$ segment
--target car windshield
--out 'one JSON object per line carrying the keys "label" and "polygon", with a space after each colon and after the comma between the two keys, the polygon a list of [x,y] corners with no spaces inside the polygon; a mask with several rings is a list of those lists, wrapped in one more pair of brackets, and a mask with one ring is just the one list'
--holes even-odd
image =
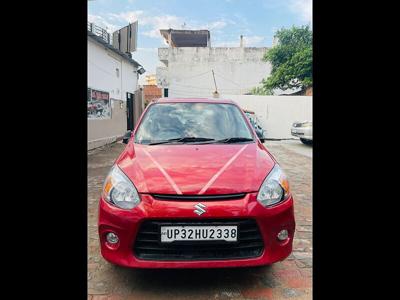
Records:
{"label": "car windshield", "polygon": [[236,142],[242,142],[248,140],[253,141],[252,135],[240,111],[237,106],[231,104],[211,103],[159,103],[151,105],[146,113],[135,135],[135,143],[148,144],[172,140],[171,142],[199,142],[216,141],[229,139]]}

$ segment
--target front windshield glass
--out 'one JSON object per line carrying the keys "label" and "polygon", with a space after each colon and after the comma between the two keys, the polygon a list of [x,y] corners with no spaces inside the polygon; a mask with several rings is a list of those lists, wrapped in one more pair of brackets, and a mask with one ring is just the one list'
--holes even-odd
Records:
{"label": "front windshield glass", "polygon": [[236,137],[253,139],[252,135],[240,111],[235,105],[215,103],[158,103],[151,106],[146,113],[135,135],[135,142],[145,144],[187,137],[214,139],[219,140]]}

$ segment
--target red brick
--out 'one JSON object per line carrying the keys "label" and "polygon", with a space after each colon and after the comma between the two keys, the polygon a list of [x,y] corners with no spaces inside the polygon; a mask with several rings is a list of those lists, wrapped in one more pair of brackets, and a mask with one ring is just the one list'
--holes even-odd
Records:
{"label": "red brick", "polygon": [[295,262],[298,268],[305,268],[306,266],[304,263],[298,260],[295,260]]}
{"label": "red brick", "polygon": [[119,295],[109,295],[108,300],[121,300],[125,299],[123,296]]}
{"label": "red brick", "polygon": [[286,283],[288,287],[293,288],[307,288],[312,287],[312,282],[311,278],[299,277],[287,277],[285,280]]}
{"label": "red brick", "polygon": [[92,300],[108,300],[108,296],[106,295],[93,295],[92,298]]}
{"label": "red brick", "polygon": [[307,268],[303,268],[305,269],[300,269],[300,273],[301,273],[303,277],[312,277],[312,270]]}
{"label": "red brick", "polygon": [[99,266],[99,264],[97,263],[89,263],[88,266],[88,270],[91,271],[92,271],[96,270]]}
{"label": "red brick", "polygon": [[117,294],[111,295],[90,295],[89,293],[88,298],[88,300],[124,300],[125,298],[121,295],[115,295]]}
{"label": "red brick", "polygon": [[297,269],[297,266],[294,260],[285,260],[281,262],[274,265],[274,269],[272,270],[279,269]]}
{"label": "red brick", "polygon": [[301,274],[298,269],[281,269],[283,270],[279,270],[273,271],[273,273],[277,278],[281,279],[289,277],[301,277]]}
{"label": "red brick", "polygon": [[145,100],[145,102],[148,102],[154,99],[161,98],[162,96],[162,89],[157,87],[156,85],[144,85],[143,88],[143,92]]}

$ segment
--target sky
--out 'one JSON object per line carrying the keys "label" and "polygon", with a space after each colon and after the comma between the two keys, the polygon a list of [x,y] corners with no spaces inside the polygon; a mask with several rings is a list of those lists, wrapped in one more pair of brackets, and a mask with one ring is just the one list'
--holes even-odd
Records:
{"label": "sky", "polygon": [[244,45],[248,47],[271,47],[274,34],[278,29],[304,25],[312,25],[312,0],[163,0],[88,0],[88,20],[104,28],[110,33],[138,20],[138,30],[137,51],[133,53],[133,58],[145,68],[146,73],[140,77],[139,83],[143,85],[144,75],[155,74],[157,66],[163,66],[158,60],[157,48],[167,46],[159,33],[159,29],[210,29],[211,47],[239,47],[240,34],[244,36]]}

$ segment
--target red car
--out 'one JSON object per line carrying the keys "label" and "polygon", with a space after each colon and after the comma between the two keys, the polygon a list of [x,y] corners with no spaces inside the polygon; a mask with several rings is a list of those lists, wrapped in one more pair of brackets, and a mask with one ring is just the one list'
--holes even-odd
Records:
{"label": "red car", "polygon": [[105,181],[100,201],[98,226],[102,255],[107,261],[122,266],[138,268],[190,268],[233,267],[267,265],[284,259],[291,254],[295,224],[292,197],[287,179],[280,166],[260,141],[241,109],[232,101],[210,99],[161,99],[150,104],[144,112],[135,129],[130,136],[125,149],[116,161]]}

